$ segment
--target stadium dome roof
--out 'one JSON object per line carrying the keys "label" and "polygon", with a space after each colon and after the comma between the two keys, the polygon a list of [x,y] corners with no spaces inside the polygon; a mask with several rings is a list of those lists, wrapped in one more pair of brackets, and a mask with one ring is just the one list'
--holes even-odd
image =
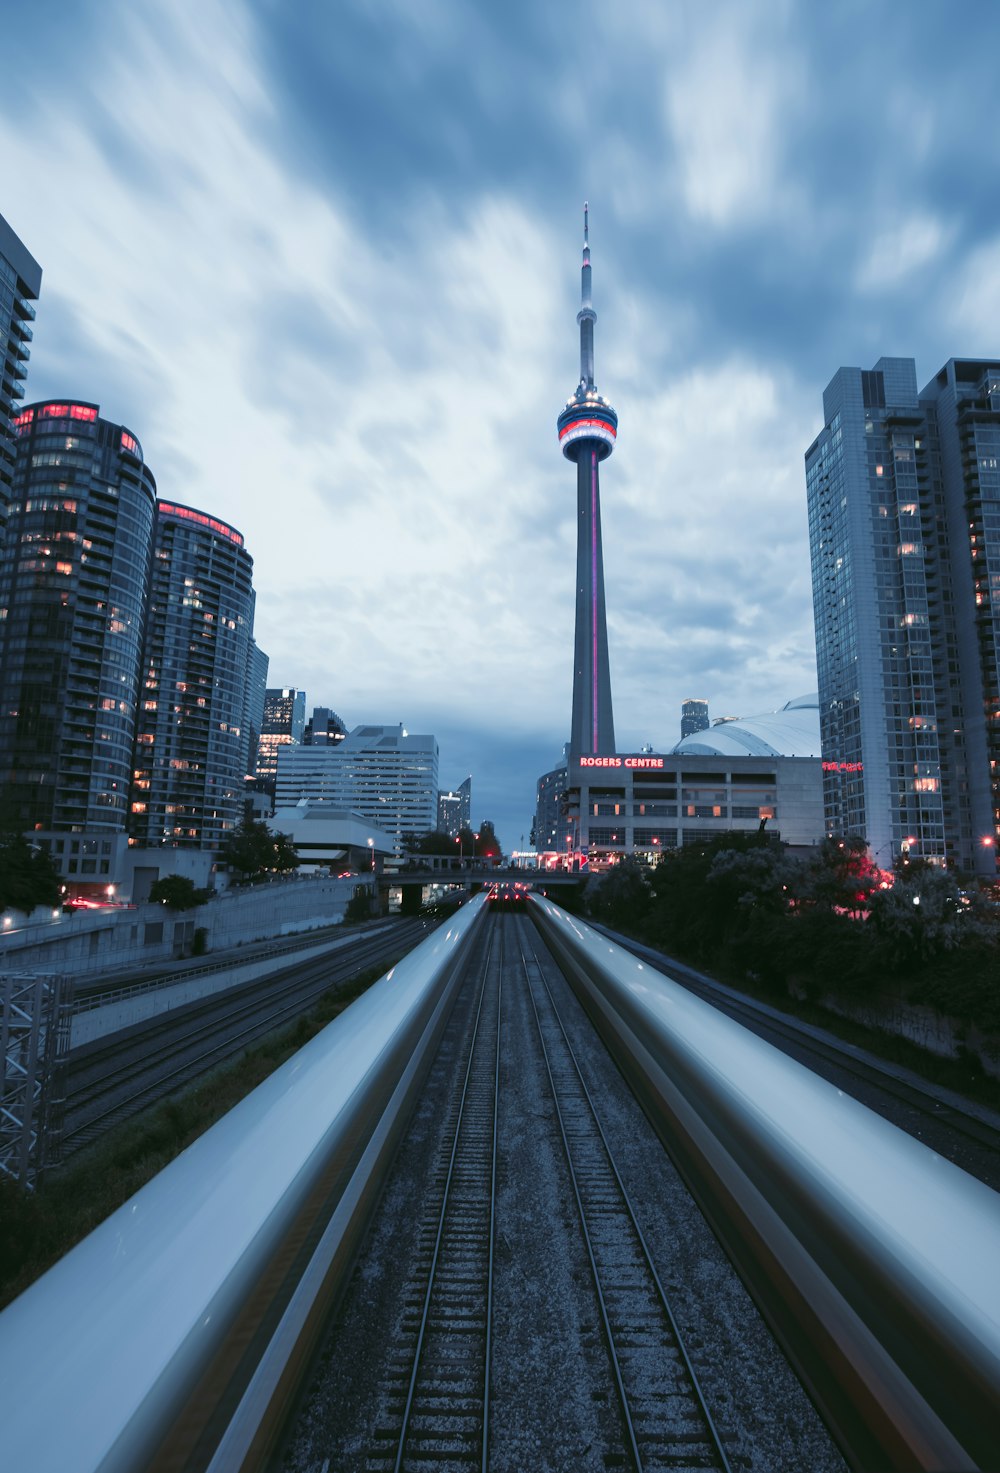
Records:
{"label": "stadium dome roof", "polygon": [[778,711],[727,721],[682,738],[671,750],[672,755],[791,757],[820,757],[820,741],[818,693],[801,696],[790,701]]}

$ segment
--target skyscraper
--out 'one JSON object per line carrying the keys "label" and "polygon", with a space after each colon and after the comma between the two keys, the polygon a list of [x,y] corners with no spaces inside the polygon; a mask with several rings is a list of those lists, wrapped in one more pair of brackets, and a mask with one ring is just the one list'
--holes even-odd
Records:
{"label": "skyscraper", "polygon": [[247,715],[246,686],[254,619],[253,565],[240,532],[218,519],[190,507],[163,501],[157,502],[152,576],[143,663],[143,691],[136,736],[130,831],[137,843],[216,850],[242,818],[247,746],[243,725]]}
{"label": "skyscraper", "polygon": [[264,698],[263,717],[257,755],[256,775],[273,797],[278,753],[281,746],[288,744],[296,745],[302,743],[305,729],[305,690],[286,688],[266,688]]}
{"label": "skyscraper", "polygon": [[681,739],[701,731],[706,730],[710,727],[708,701],[692,698],[682,702]]}
{"label": "skyscraper", "polygon": [[306,722],[302,738],[303,743],[307,745],[315,745],[336,744],[347,736],[347,728],[340,716],[329,707],[315,706],[308,722]]}
{"label": "skyscraper", "polygon": [[471,828],[471,774],[464,781],[457,790],[442,791],[438,793],[437,826],[438,832],[457,838],[461,830]]}
{"label": "skyscraper", "polygon": [[950,360],[920,395],[913,359],[882,358],[871,371],[842,367],[824,392],[824,428],[805,455],[820,705],[826,832],[865,837],[876,860],[887,866],[901,854],[993,874],[996,860],[1000,702],[998,687],[998,623],[993,602],[1000,594],[1000,371],[997,360]]}
{"label": "skyscraper", "polygon": [[0,215],[0,549],[4,540],[4,530],[12,497],[16,439],[14,430],[15,402],[23,398],[23,385],[32,337],[30,323],[36,315],[31,303],[38,298],[42,274],[39,266],[4,219]]}
{"label": "skyscraper", "polygon": [[253,780],[256,768],[259,741],[262,728],[269,658],[259,647],[255,640],[251,640],[248,652],[248,662],[246,696],[246,710],[244,724],[247,741],[246,748],[245,772],[249,781]]}
{"label": "skyscraper", "polygon": [[580,328],[580,382],[558,419],[558,435],[563,454],[577,465],[577,558],[573,696],[570,747],[572,756],[615,753],[615,741],[607,634],[599,492],[599,463],[611,454],[616,440],[618,417],[609,402],[596,391],[594,376],[594,325],[597,317],[592,305],[588,209],[585,204],[583,255],[581,278],[581,307],[577,317]]}
{"label": "skyscraper", "polygon": [[[44,402],[25,407],[15,419],[17,450],[7,542],[0,558],[0,772],[5,821],[16,828],[61,833],[125,833],[154,517],[155,482],[144,462],[140,443],[127,429],[100,418],[99,406],[81,402]],[[70,851],[55,843],[54,855]]]}

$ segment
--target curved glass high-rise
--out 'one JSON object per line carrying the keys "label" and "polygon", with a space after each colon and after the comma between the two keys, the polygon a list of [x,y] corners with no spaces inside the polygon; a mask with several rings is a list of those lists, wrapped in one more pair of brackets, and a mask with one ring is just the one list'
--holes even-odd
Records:
{"label": "curved glass high-rise", "polygon": [[242,818],[247,749],[247,672],[251,649],[254,610],[253,563],[239,531],[199,509],[160,500],[157,504],[148,619],[143,661],[141,698],[137,731],[129,829],[135,844],[217,849]]}
{"label": "curved glass high-rise", "polygon": [[577,563],[573,693],[570,757],[615,753],[615,742],[607,632],[600,513],[599,464],[611,454],[616,440],[618,417],[609,402],[597,392],[594,379],[594,325],[597,317],[592,305],[588,208],[585,204],[582,273],[582,302],[577,318],[580,328],[580,382],[557,422],[562,453],[577,465]]}
{"label": "curved glass high-rise", "polygon": [[97,404],[53,401],[25,406],[14,419],[17,449],[6,543],[0,566],[0,803],[3,823],[21,830],[124,832],[126,818],[154,517],[155,484],[136,437],[120,425],[102,419]]}

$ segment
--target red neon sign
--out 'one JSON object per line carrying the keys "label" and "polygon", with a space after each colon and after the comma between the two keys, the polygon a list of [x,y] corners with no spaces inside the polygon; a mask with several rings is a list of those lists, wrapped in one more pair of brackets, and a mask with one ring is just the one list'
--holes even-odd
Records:
{"label": "red neon sign", "polygon": [[863,762],[848,762],[822,761],[822,767],[823,771],[832,772],[839,772],[854,773],[863,771]]}
{"label": "red neon sign", "polygon": [[141,458],[141,452],[138,441],[130,434],[123,429],[121,433],[121,449],[131,453]]}
{"label": "red neon sign", "polygon": [[27,409],[18,414],[13,420],[13,424],[16,429],[20,429],[32,422],[34,415],[34,409]]}
{"label": "red neon sign", "polygon": [[180,519],[193,522],[228,539],[240,548],[245,544],[242,535],[234,529],[218,520],[185,507],[159,501],[157,505],[159,511]]}
{"label": "red neon sign", "polygon": [[581,756],[579,760],[581,768],[613,768],[640,769],[662,769],[664,765],[663,757],[644,756]]}

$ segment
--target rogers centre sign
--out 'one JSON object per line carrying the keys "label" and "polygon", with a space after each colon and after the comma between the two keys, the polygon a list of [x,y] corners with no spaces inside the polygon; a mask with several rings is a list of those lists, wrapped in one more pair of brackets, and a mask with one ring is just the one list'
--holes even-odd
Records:
{"label": "rogers centre sign", "polygon": [[616,768],[639,769],[662,769],[664,765],[664,758],[642,755],[638,756],[580,756],[579,761],[580,768]]}

